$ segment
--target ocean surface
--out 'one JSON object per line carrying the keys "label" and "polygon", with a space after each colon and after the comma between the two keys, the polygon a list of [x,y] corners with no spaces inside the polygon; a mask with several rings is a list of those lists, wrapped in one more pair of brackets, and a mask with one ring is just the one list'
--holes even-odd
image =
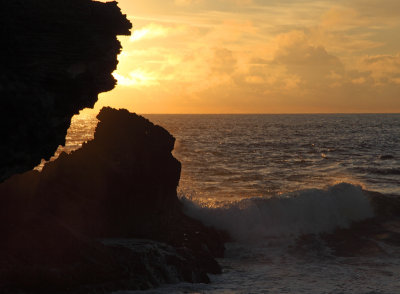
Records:
{"label": "ocean surface", "polygon": [[[380,245],[387,254],[379,255],[337,257],[321,241],[300,251],[293,249],[295,240],[303,235],[330,232],[338,228],[347,228],[354,222],[370,218],[374,215],[373,209],[362,189],[378,192],[389,195],[400,195],[400,114],[302,114],[298,115],[143,115],[150,120],[166,128],[176,139],[174,156],[182,162],[182,174],[178,191],[187,213],[206,223],[228,231],[234,238],[233,242],[227,244],[226,257],[219,261],[223,268],[223,275],[210,276],[212,284],[190,284],[166,285],[158,289],[142,292],[120,291],[113,294],[155,293],[400,293],[400,250],[385,244]],[[97,122],[94,116],[75,116],[68,134],[66,146],[58,150],[67,152],[79,148],[84,141],[91,139]]]}

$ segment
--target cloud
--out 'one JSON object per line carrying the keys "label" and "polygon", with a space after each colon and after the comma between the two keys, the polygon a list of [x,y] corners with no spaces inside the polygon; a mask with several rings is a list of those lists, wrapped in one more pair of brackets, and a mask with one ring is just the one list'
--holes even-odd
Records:
{"label": "cloud", "polygon": [[187,6],[201,3],[204,1],[202,0],[174,0],[175,5],[180,6]]}
{"label": "cloud", "polygon": [[235,71],[237,63],[237,62],[233,55],[232,51],[225,48],[218,48],[214,49],[214,54],[213,58],[211,62],[211,68],[212,72],[215,72],[219,74],[231,74]]}
{"label": "cloud", "polygon": [[178,112],[309,112],[329,111],[340,112],[394,109],[400,110],[399,90],[400,84],[400,42],[396,37],[400,28],[400,18],[395,17],[400,1],[384,0],[341,0],[333,1],[301,0],[297,1],[283,0],[231,0],[180,0],[172,1],[150,0],[145,2],[134,0],[121,0],[120,3],[137,3],[129,14],[136,15],[132,20],[136,29],[129,41],[123,41],[124,52],[115,75],[119,83],[114,99],[114,103],[128,97],[134,111],[149,112],[165,109],[174,109]]}
{"label": "cloud", "polygon": [[348,30],[357,27],[368,25],[370,22],[370,20],[361,17],[358,11],[354,8],[342,7],[333,7],[326,11],[321,18],[320,26],[326,29],[331,30],[340,30],[338,31]]}
{"label": "cloud", "polygon": [[362,57],[360,63],[359,68],[365,72],[368,72],[370,77],[372,78],[375,84],[381,86],[392,83],[398,84],[398,81],[400,77],[400,53],[393,55],[382,55],[370,56]]}
{"label": "cloud", "polygon": [[400,1],[396,0],[353,0],[351,1],[346,1],[347,5],[355,8],[361,15],[372,19],[376,22],[378,20],[387,24],[393,23],[393,21],[399,23],[400,7]]}
{"label": "cloud", "polygon": [[326,82],[332,74],[340,75],[343,74],[344,67],[338,57],[328,53],[324,47],[320,46],[314,46],[309,44],[305,41],[296,41],[289,45],[282,46],[277,52],[273,62],[284,66],[289,74],[293,74],[300,77],[304,86],[312,86],[314,87],[321,84],[325,86]]}

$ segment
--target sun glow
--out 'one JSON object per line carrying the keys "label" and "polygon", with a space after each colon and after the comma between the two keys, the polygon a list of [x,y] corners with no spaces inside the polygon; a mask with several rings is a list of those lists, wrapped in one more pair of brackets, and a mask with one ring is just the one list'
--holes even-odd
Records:
{"label": "sun glow", "polygon": [[338,1],[330,0],[282,1],[226,0],[146,0],[118,0],[122,11],[127,14],[133,25],[132,36],[120,38],[123,50],[118,59],[118,68],[114,76],[118,81],[119,87],[103,95],[101,104],[127,108],[132,111],[142,113],[164,112],[181,113],[286,113],[400,112],[400,41],[395,38],[400,28],[399,7],[396,0],[372,0],[365,4],[361,0]]}
{"label": "sun glow", "polygon": [[133,87],[153,86],[158,84],[157,80],[154,74],[138,69],[140,70],[135,70],[130,72],[128,77],[119,74],[114,72],[113,75],[114,77],[117,81],[118,85]]}
{"label": "sun glow", "polygon": [[130,36],[130,41],[132,42],[137,41],[143,38],[148,34],[149,30],[150,29],[144,28],[142,28],[144,29],[136,30],[133,32],[131,38]]}
{"label": "sun glow", "polygon": [[153,39],[163,37],[167,37],[169,33],[167,28],[164,27],[160,25],[155,24],[151,24],[147,26],[137,30],[134,30],[130,38],[130,42],[134,42],[145,39]]}

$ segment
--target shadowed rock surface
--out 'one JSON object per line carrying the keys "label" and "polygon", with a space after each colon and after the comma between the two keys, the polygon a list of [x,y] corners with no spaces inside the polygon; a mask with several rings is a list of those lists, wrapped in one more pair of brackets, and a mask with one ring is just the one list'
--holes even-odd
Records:
{"label": "shadowed rock surface", "polygon": [[[293,252],[304,255],[313,250],[319,250],[326,251],[326,247],[330,249],[329,254],[342,257],[370,256],[388,256],[397,254],[398,250],[393,250],[393,248],[400,248],[400,196],[396,195],[386,195],[376,192],[364,190],[363,192],[369,199],[374,211],[374,217],[363,221],[353,223],[349,228],[339,228],[330,233],[326,233],[317,235],[304,235],[297,239]],[[322,255],[326,254],[325,251]]]}
{"label": "shadowed rock surface", "polygon": [[130,35],[131,24],[121,12],[116,2],[102,3],[88,0],[13,0],[1,2],[0,17],[0,28],[3,44],[0,48],[0,62],[1,66],[0,81],[0,183],[13,174],[30,170],[40,163],[42,158],[48,160],[54,153],[59,145],[64,145],[66,133],[70,125],[71,117],[85,107],[93,107],[100,92],[108,91],[114,88],[115,81],[111,74],[117,68],[117,56],[122,49],[116,35]]}
{"label": "shadowed rock surface", "polygon": [[[175,139],[164,129],[137,115],[124,110],[103,108],[98,116],[99,122],[93,140],[70,154],[62,153],[58,159],[45,165],[42,172],[32,171],[11,178],[0,185],[0,233],[4,238],[0,245],[0,287],[14,289],[50,291],[56,292],[66,286],[71,287],[71,293],[77,293],[78,289],[93,289],[99,286],[114,289],[138,289],[181,280],[192,282],[209,282],[206,273],[220,273],[220,268],[214,258],[223,256],[225,235],[183,214],[181,202],[177,198],[176,190],[180,176],[180,163],[172,155]],[[146,238],[153,241],[104,241],[108,246],[92,241],[99,238],[118,239]],[[159,244],[154,241],[166,242],[170,245]]]}

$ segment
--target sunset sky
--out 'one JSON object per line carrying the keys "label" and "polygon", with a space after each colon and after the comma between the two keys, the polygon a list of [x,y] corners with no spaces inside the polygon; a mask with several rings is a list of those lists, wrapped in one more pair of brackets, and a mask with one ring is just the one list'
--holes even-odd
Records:
{"label": "sunset sky", "polygon": [[301,0],[120,0],[118,4],[134,25],[132,37],[120,37],[123,47],[118,69],[114,74],[119,84],[112,92],[101,94],[95,109],[108,105],[118,108],[125,108],[138,113],[287,113],[400,112],[400,0],[337,0],[333,1]]}

